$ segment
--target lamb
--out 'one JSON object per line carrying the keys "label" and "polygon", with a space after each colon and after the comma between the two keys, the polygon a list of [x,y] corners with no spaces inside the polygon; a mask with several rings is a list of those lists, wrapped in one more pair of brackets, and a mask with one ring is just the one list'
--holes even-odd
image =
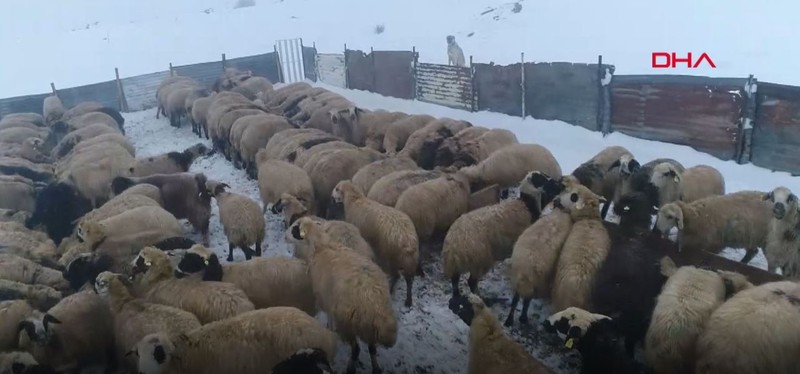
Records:
{"label": "lamb", "polygon": [[658,373],[676,373],[691,372],[694,365],[695,344],[712,312],[730,296],[740,290],[753,287],[742,275],[729,272],[715,272],[688,266],[677,268],[669,257],[662,259],[662,273],[669,277],[658,298],[646,336],[645,347],[646,362]]}
{"label": "lamb", "polygon": [[[247,260],[251,259],[253,255],[260,257],[262,253],[261,245],[265,235],[265,220],[261,209],[255,201],[243,195],[226,191],[225,188],[230,188],[229,184],[212,181],[207,181],[207,193],[216,199],[219,207],[219,219],[229,243],[228,263],[233,261],[233,249],[237,246],[243,251]],[[254,244],[255,252],[249,247]]]}
{"label": "lamb", "polygon": [[236,316],[254,310],[254,306],[243,291],[232,284],[220,282],[200,282],[188,279],[176,279],[167,254],[153,247],[144,247],[134,259],[133,275],[142,274],[135,284],[134,294],[146,301],[179,308],[192,313],[204,324]]}
{"label": "lamb", "polygon": [[45,267],[30,260],[14,255],[0,253],[0,278],[31,285],[42,285],[50,287],[60,291],[66,291],[69,287],[69,283],[63,277],[61,271]]}
{"label": "lamb", "polygon": [[[343,246],[353,250],[371,260],[375,262],[375,256],[371,247],[361,235],[359,229],[355,226],[345,221],[331,220],[326,220],[313,216],[307,216],[311,219],[321,222],[322,228],[332,239]],[[294,227],[298,225],[297,219],[303,217],[299,217],[286,229],[284,237],[287,242],[294,245],[294,256],[305,261],[309,261],[314,249],[306,242],[295,240],[291,234]],[[281,200],[284,201],[289,201],[288,205],[300,205],[290,196]]]}
{"label": "lamb", "polygon": [[742,191],[721,196],[712,196],[689,203],[677,201],[665,205],[659,209],[656,227],[665,237],[674,226],[678,228],[678,244],[679,250],[685,247],[694,253],[700,253],[704,250],[713,253],[718,253],[726,247],[746,248],[747,252],[740,262],[747,263],[757,254],[759,247],[765,248],[769,221],[772,215],[769,204],[763,201],[765,193],[756,191]]}
{"label": "lamb", "polygon": [[556,332],[565,339],[565,347],[570,350],[576,348],[582,356],[581,372],[592,373],[638,374],[644,372],[645,368],[625,353],[620,345],[621,337],[616,322],[609,317],[601,314],[591,313],[581,308],[571,307],[560,311],[548,317],[543,323],[546,331]]}
{"label": "lamb", "polygon": [[[124,362],[126,353],[131,349],[145,336],[149,334],[162,332],[172,338],[200,327],[200,322],[192,313],[176,308],[163,305],[150,303],[133,297],[127,284],[127,277],[109,272],[101,272],[94,282],[94,287],[98,295],[108,303],[114,320],[113,324],[117,357],[120,362]],[[135,362],[128,362],[128,366],[135,365]]]}
{"label": "lamb", "polygon": [[578,185],[567,189],[555,202],[556,206],[566,206],[574,223],[564,243],[558,261],[552,291],[552,303],[555,310],[562,310],[571,307],[589,309],[591,292],[596,274],[608,255],[610,244],[610,237],[599,215],[599,204],[606,199],[596,195],[583,185]]}
{"label": "lamb", "polygon": [[457,218],[448,231],[444,240],[442,254],[444,276],[451,280],[453,298],[460,297],[459,284],[461,274],[469,272],[468,283],[471,293],[476,294],[478,283],[483,276],[490,271],[496,261],[502,261],[510,256],[515,243],[521,233],[540,218],[541,207],[551,201],[559,191],[551,195],[544,191],[548,184],[556,184],[549,177],[538,172],[531,172],[521,180],[519,198],[506,200],[498,204],[478,209],[464,214]]}
{"label": "lamb", "polygon": [[407,189],[417,184],[438,178],[444,175],[441,171],[415,170],[399,171],[391,173],[377,180],[372,186],[367,194],[367,197],[377,202],[390,207],[394,207],[400,195]]}
{"label": "lamb", "polygon": [[209,244],[209,226],[211,214],[211,196],[206,193],[206,185],[207,177],[201,173],[179,173],[175,174],[158,174],[140,178],[131,178],[119,177],[114,179],[111,186],[114,193],[118,195],[128,188],[138,184],[152,184],[160,189],[165,209],[179,219],[188,219],[192,226],[200,231],[205,245]]}
{"label": "lamb", "polygon": [[[293,236],[298,240],[308,240],[314,249],[309,268],[313,291],[320,306],[334,322],[335,329],[341,338],[351,346],[351,354],[347,369],[347,374],[354,374],[359,353],[358,338],[367,343],[374,373],[380,373],[381,369],[377,361],[377,344],[390,348],[396,343],[398,326],[390,297],[390,286],[385,275],[375,263],[336,243],[324,232],[319,224],[307,218],[301,218]],[[352,203],[351,186],[346,183],[337,186],[337,190],[345,189],[347,203]]]}
{"label": "lamb", "polygon": [[31,305],[25,300],[5,300],[0,302],[0,352],[6,352],[17,348],[18,342],[18,330],[21,322],[25,321],[34,311]]}
{"label": "lamb", "polygon": [[681,173],[673,164],[665,162],[654,166],[650,181],[658,190],[659,196],[659,206],[679,200],[687,202],[695,201],[708,196],[717,196],[725,194],[725,189],[724,178],[717,170],[710,166],[704,165],[698,165],[694,167],[686,169]]}
{"label": "lamb", "polygon": [[[448,166],[453,165],[459,168],[476,164],[487,158],[494,152],[506,146],[519,143],[513,132],[503,129],[484,129],[487,131],[475,131],[476,127],[472,127],[462,130],[453,137],[445,140],[437,150],[436,161],[436,166]],[[475,133],[472,135],[466,135],[471,132]]]}
{"label": "lamb", "polygon": [[797,282],[783,281],[768,283],[740,292],[716,309],[708,319],[696,343],[694,372],[700,374],[791,373],[797,370],[798,364],[797,352],[800,347],[800,313],[798,313],[798,300],[800,300],[800,287]]}
{"label": "lamb", "polygon": [[550,213],[543,216],[522,232],[513,246],[509,273],[514,294],[508,316],[504,324],[509,327],[513,324],[515,309],[521,297],[523,302],[521,314],[519,318],[520,323],[528,324],[528,309],[533,298],[539,299],[549,296],[559,256],[563,246],[572,227],[572,221],[569,213],[561,209],[555,209]]}
{"label": "lamb", "polygon": [[348,180],[352,178],[360,168],[375,161],[385,158],[386,156],[370,149],[360,148],[358,149],[343,149],[334,151],[322,157],[315,163],[310,162],[304,165],[304,169],[308,174],[314,188],[315,208],[319,216],[325,217],[328,212],[328,208],[327,204],[330,200],[332,191],[336,184],[343,180]]}
{"label": "lamb", "polygon": [[352,176],[352,182],[364,192],[368,192],[378,179],[397,171],[412,170],[421,170],[412,159],[403,157],[391,157],[376,161],[362,167]]}
{"label": "lamb", "polygon": [[248,312],[225,320],[212,323],[173,338],[169,337],[162,333],[151,334],[144,337],[132,352],[138,359],[138,371],[143,374],[182,373],[212,374],[217,373],[245,373],[268,372],[275,366],[295,354],[298,350],[310,347],[318,347],[327,354],[327,360],[332,362],[336,351],[336,336],[312,317],[295,308],[289,307],[274,307]]}
{"label": "lamb", "polygon": [[483,373],[490,374],[499,374],[516,372],[536,374],[553,373],[549,368],[526,352],[524,348],[505,333],[499,322],[480,297],[471,293],[468,297],[460,297],[456,303],[451,303],[451,310],[457,315],[469,326],[469,364],[468,373],[473,374]]}
{"label": "lamb", "polygon": [[47,364],[60,372],[78,370],[95,365],[103,365],[109,363],[109,353],[113,351],[113,318],[107,305],[95,292],[88,290],[70,295],[48,310],[41,319],[45,333],[43,337],[31,333],[30,329],[26,330],[28,337],[34,344],[30,347],[30,351],[35,359],[42,364]]}
{"label": "lamb", "polygon": [[180,152],[170,152],[141,159],[137,159],[133,167],[133,171],[132,176],[137,177],[149,176],[155,174],[167,174],[187,172],[192,164],[198,157],[211,155],[212,151],[200,142]]}
{"label": "lamb", "polygon": [[468,211],[470,192],[469,180],[460,172],[447,174],[438,178],[411,186],[402,193],[397,200],[395,208],[409,216],[413,223],[420,242],[424,243],[430,241],[434,236],[438,237],[445,234],[452,224],[463,214]]}
{"label": "lamb", "polygon": [[412,115],[400,120],[388,127],[384,136],[383,148],[388,155],[393,155],[402,150],[411,134],[424,127],[429,123],[435,120],[435,118],[429,115],[422,114],[420,115]]}
{"label": "lamb", "polygon": [[409,308],[412,304],[412,288],[415,275],[419,269],[419,242],[413,222],[407,215],[396,209],[382,205],[365,197],[362,192],[349,181],[341,181],[334,189],[331,199],[344,205],[345,220],[358,228],[363,238],[368,242],[375,252],[378,262],[390,277],[392,291],[399,277],[398,273],[402,275],[406,282],[406,292],[405,305]]}
{"label": "lamb", "polygon": [[460,170],[472,181],[473,190],[482,188],[489,185],[496,184],[503,188],[508,188],[514,186],[530,171],[537,170],[555,179],[561,178],[562,174],[561,167],[550,151],[538,144],[514,144],[502,148],[494,152],[487,158],[476,165],[466,167]]}
{"label": "lamb", "polygon": [[306,209],[313,215],[315,211],[315,201],[313,185],[309,176],[303,169],[288,162],[274,159],[260,162],[258,166],[258,185],[264,213],[269,204],[275,204],[280,198],[285,193],[292,195],[302,202]]}
{"label": "lamb", "polygon": [[50,95],[44,99],[43,104],[43,113],[45,124],[48,126],[50,126],[61,119],[64,114],[66,110],[61,101],[59,97],[55,95]]}
{"label": "lamb", "polygon": [[184,255],[176,267],[176,274],[180,277],[197,273],[202,273],[202,281],[212,281],[230,283],[240,288],[254,304],[255,308],[260,309],[278,306],[288,306],[297,308],[313,316],[316,312],[315,298],[311,286],[311,281],[308,275],[308,266],[304,261],[289,257],[264,257],[236,263],[220,264],[218,257],[209,249],[200,245],[193,245]]}
{"label": "lamb", "polygon": [[795,279],[800,278],[800,210],[797,197],[790,189],[781,186],[774,189],[766,195],[764,199],[773,204],[772,212],[773,216],[769,223],[766,246],[764,250],[768,263],[768,271],[773,272],[777,269],[781,269],[781,273],[789,279]]}
{"label": "lamb", "polygon": [[3,300],[25,300],[35,309],[42,310],[46,310],[57,304],[62,298],[62,293],[50,287],[42,285],[28,285],[23,283],[2,279],[0,279],[0,295],[3,295]]}
{"label": "lamb", "polygon": [[463,121],[459,121],[448,118],[441,118],[428,123],[422,128],[416,131],[409,136],[404,147],[397,155],[402,156],[409,157],[415,160],[420,167],[427,170],[432,169],[435,165],[436,151],[444,140],[465,129],[472,126],[469,122]]}

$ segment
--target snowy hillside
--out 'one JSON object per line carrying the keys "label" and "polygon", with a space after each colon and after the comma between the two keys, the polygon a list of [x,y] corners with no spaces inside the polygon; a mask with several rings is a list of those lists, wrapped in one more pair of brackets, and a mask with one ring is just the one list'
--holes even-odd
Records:
{"label": "snowy hillside", "polygon": [[[274,40],[301,37],[308,46],[314,41],[321,53],[342,53],[345,43],[352,49],[410,50],[415,45],[423,62],[446,63],[445,35],[454,34],[467,56],[473,55],[476,62],[514,63],[520,60],[520,52],[524,52],[527,60],[542,61],[595,62],[601,53],[605,62],[616,65],[618,74],[686,74],[743,77],[753,73],[761,81],[800,85],[800,74],[794,65],[800,52],[790,41],[800,30],[793,18],[798,5],[788,1],[759,4],[744,0],[718,1],[679,0],[668,2],[630,0],[592,1],[530,0],[509,1],[505,0],[346,0],[255,0],[255,6],[233,9],[237,0],[62,0],[4,0],[0,6],[0,49],[5,56],[0,73],[0,98],[47,92],[51,81],[64,88],[113,79],[116,66],[124,77],[165,70],[170,62],[178,65],[219,60],[221,52],[231,58],[273,51]],[[651,52],[675,52],[679,54],[708,52],[718,68],[651,69]],[[383,26],[383,32],[376,33],[377,26]]]}

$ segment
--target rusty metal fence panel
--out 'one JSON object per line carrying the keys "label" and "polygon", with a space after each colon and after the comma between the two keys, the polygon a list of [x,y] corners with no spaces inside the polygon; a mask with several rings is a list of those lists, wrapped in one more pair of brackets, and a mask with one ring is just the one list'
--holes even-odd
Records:
{"label": "rusty metal fence panel", "polygon": [[463,110],[472,110],[473,99],[472,78],[472,72],[471,68],[446,65],[422,63],[418,63],[415,70],[416,78],[416,96],[417,100]]}
{"label": "rusty metal fence panel", "polygon": [[757,106],[755,117],[755,125],[752,136],[751,153],[751,160],[753,164],[778,171],[786,171],[796,175],[800,175],[800,87],[760,82],[757,86],[756,98]]}
{"label": "rusty metal fence panel", "polygon": [[374,74],[374,92],[386,96],[404,99],[411,99],[414,97],[413,88],[414,81],[413,72],[414,52],[410,51],[372,51],[372,55]]}
{"label": "rusty metal fence panel", "polygon": [[[553,120],[559,120],[595,131],[603,131],[600,107],[603,103],[603,92],[600,80],[598,64],[584,64],[561,62],[555,63],[525,63],[525,102],[526,114],[538,119]],[[604,65],[603,69],[609,69],[612,74],[614,66]]]}
{"label": "rusty metal fence panel", "polygon": [[29,112],[36,113],[42,113],[44,99],[51,94],[39,94],[37,95],[31,95],[8,98],[0,100],[0,119],[7,114]]}
{"label": "rusty metal fence panel", "polygon": [[723,160],[737,159],[742,135],[742,112],[746,102],[743,92],[747,79],[698,77],[696,76],[640,75],[618,76],[614,77],[612,84],[612,129],[639,138],[690,146],[697,150],[711,154]]}
{"label": "rusty metal fence panel", "polygon": [[170,75],[169,71],[159,72],[121,79],[124,94],[128,104],[128,110],[132,112],[152,108],[157,106],[156,91],[160,83]]}
{"label": "rusty metal fence panel", "polygon": [[276,47],[281,67],[281,81],[285,83],[292,83],[302,81],[305,79],[305,72],[303,54],[302,39],[288,39],[286,40],[280,40],[276,41]]}
{"label": "rusty metal fence panel", "polygon": [[345,56],[346,74],[347,88],[374,92],[374,78],[375,76],[372,55],[368,55],[359,50],[345,50]]}
{"label": "rusty metal fence panel", "polygon": [[516,116],[522,116],[522,64],[518,63],[511,65],[505,66],[485,64],[474,64],[475,70],[474,82],[477,93],[478,110],[482,111],[485,110]]}
{"label": "rusty metal fence panel", "polygon": [[243,70],[250,70],[255,75],[267,78],[272,82],[275,83],[280,81],[280,76],[277,55],[274,51],[266,54],[242,57],[226,60],[226,67],[231,67]]}
{"label": "rusty metal fence panel", "polygon": [[121,110],[119,107],[119,100],[118,87],[116,81],[107,81],[99,83],[57,90],[59,97],[66,108],[72,107],[82,102],[91,101],[101,102],[104,106]]}
{"label": "rusty metal fence panel", "polygon": [[316,67],[319,81],[334,86],[344,88],[346,87],[345,66],[345,58],[344,54],[316,54]]}
{"label": "rusty metal fence panel", "polygon": [[206,87],[211,87],[214,83],[222,74],[224,70],[222,61],[217,61],[213,62],[210,62],[179,66],[172,67],[176,75],[187,76],[196,80]]}

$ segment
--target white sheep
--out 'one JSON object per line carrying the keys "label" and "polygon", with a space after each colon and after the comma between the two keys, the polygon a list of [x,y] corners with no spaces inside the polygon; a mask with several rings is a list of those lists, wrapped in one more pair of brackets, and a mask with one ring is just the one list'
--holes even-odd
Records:
{"label": "white sheep", "polygon": [[790,279],[800,278],[800,208],[797,196],[785,187],[781,186],[774,189],[765,196],[765,200],[773,203],[772,212],[773,216],[769,223],[766,246],[764,251],[768,264],[768,270],[773,272],[777,269],[781,269],[781,274]]}
{"label": "white sheep", "polygon": [[445,235],[453,223],[462,215],[468,211],[470,194],[470,179],[460,172],[446,174],[438,178],[417,184],[408,188],[398,197],[395,208],[409,216],[414,224],[418,238],[421,243],[429,242],[433,238],[434,234]]}
{"label": "white sheep", "polygon": [[[209,180],[206,184],[208,193],[216,199],[219,207],[219,219],[229,243],[228,262],[233,262],[233,250],[236,245],[244,252],[246,259],[251,259],[253,255],[261,257],[262,251],[261,247],[266,231],[266,223],[262,211],[257,202],[243,195],[226,191],[225,188],[231,188],[227,184]],[[251,243],[255,248],[254,252],[250,247]]]}
{"label": "white sheep", "polygon": [[[263,207],[265,213],[268,205],[274,204],[279,200],[282,194],[286,193],[294,196],[304,203],[305,206],[312,215],[315,211],[314,206],[315,202],[313,186],[310,178],[306,172],[301,168],[288,162],[280,160],[268,159],[258,163],[258,185]],[[264,155],[260,151],[258,155]]]}

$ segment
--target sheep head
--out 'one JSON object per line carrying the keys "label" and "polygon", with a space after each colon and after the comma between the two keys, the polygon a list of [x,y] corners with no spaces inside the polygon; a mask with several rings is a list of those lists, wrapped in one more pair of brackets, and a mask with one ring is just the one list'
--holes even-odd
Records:
{"label": "sheep head", "polygon": [[788,188],[781,186],[776,188],[772,191],[765,195],[764,200],[773,203],[773,215],[776,219],[781,220],[786,216],[787,212],[791,212],[792,210],[797,211],[798,207],[797,202],[797,196]]}
{"label": "sheep head", "polygon": [[213,180],[208,180],[205,184],[206,188],[206,192],[212,197],[216,197],[225,192],[225,188],[230,188],[230,186],[226,183]]}
{"label": "sheep head", "polygon": [[332,200],[337,203],[342,203],[351,196],[358,197],[363,197],[363,192],[349,180],[343,180],[338,183],[334,188],[331,195]]}
{"label": "sheep head", "polygon": [[86,243],[92,251],[96,250],[107,238],[104,228],[101,223],[92,221],[84,221],[78,224],[76,235],[80,243]]}
{"label": "sheep head", "polygon": [[642,167],[640,164],[633,156],[629,154],[625,154],[613,163],[608,169],[608,171],[618,167],[619,171],[622,176],[629,176]]}
{"label": "sheep head", "polygon": [[205,270],[209,265],[210,259],[213,254],[209,249],[200,244],[196,244],[187,250],[183,257],[176,267],[175,272],[176,277],[182,277],[186,275],[196,273]]}
{"label": "sheep head", "polygon": [[276,203],[272,206],[271,211],[275,214],[281,214],[284,219],[284,229],[286,229],[299,218],[308,215],[308,210],[307,206],[309,202],[305,201],[305,199],[297,197],[287,193],[283,193]]}
{"label": "sheep head", "polygon": [[670,231],[673,227],[677,227],[680,232],[684,229],[684,221],[683,212],[680,206],[675,203],[669,203],[659,208],[656,227],[664,236],[668,235]]}
{"label": "sheep head", "polygon": [[659,188],[663,188],[671,184],[676,185],[680,183],[681,179],[681,174],[672,163],[664,162],[653,167],[652,173],[650,181],[652,184]]}
{"label": "sheep head", "polygon": [[326,235],[321,227],[322,223],[313,219],[309,217],[303,217],[298,220],[296,224],[292,226],[291,234],[294,239],[299,240],[307,240],[312,241],[317,238],[321,237],[322,235]]}
{"label": "sheep head", "polygon": [[95,278],[94,285],[94,290],[100,297],[107,298],[112,294],[127,293],[127,287],[129,287],[129,283],[127,282],[127,278],[119,274],[113,273],[109,271],[103,271]]}
{"label": "sheep head", "polygon": [[592,313],[576,307],[570,307],[548,317],[543,323],[546,331],[558,333],[559,336],[563,336],[565,340],[565,347],[571,349],[592,331],[593,332],[604,329],[613,323],[610,317],[600,314]]}
{"label": "sheep head", "polygon": [[138,371],[143,374],[159,374],[165,371],[170,362],[175,351],[175,346],[165,333],[155,333],[143,337],[131,350],[126,353],[126,356],[134,355],[137,359],[137,363]]}
{"label": "sheep head", "polygon": [[172,272],[172,268],[167,254],[157,248],[151,247],[144,247],[132,261],[132,272],[131,277],[135,276],[139,274],[144,274],[148,281],[157,281],[163,278],[169,278],[173,276]]}
{"label": "sheep head", "polygon": [[583,185],[576,185],[567,189],[554,200],[554,206],[570,213],[571,217],[575,220],[590,218],[599,218],[599,207],[601,203],[607,203],[606,199],[593,193],[593,192]]}

